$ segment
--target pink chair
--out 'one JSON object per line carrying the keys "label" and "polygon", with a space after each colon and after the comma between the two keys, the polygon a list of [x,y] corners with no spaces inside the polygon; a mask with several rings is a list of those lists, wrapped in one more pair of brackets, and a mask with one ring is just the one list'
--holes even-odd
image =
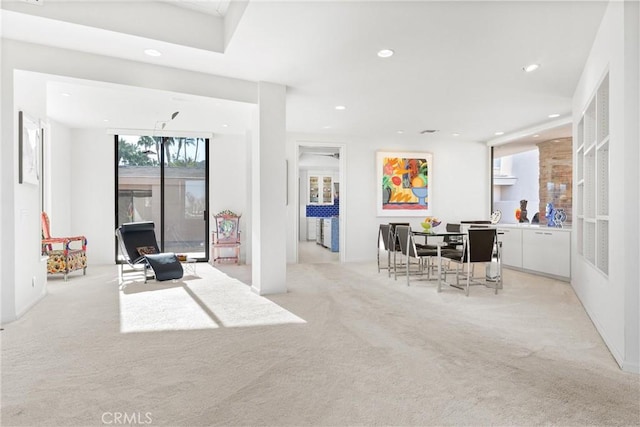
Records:
{"label": "pink chair", "polygon": [[[86,275],[87,260],[86,255],[86,249],[87,241],[85,236],[61,237],[52,237],[50,231],[50,224],[48,215],[43,211],[41,216],[42,224],[42,254],[48,256],[47,267],[48,274],[54,274],[63,273],[65,282],[69,272],[81,269],[83,270],[83,275]],[[72,249],[72,242],[74,247]]]}
{"label": "pink chair", "polygon": [[[215,223],[215,228],[213,234],[212,252],[213,262],[224,260],[232,260],[239,264],[240,246],[240,230],[239,226],[240,216],[228,210],[226,210],[214,215]],[[234,249],[234,256],[220,256],[220,249]]]}

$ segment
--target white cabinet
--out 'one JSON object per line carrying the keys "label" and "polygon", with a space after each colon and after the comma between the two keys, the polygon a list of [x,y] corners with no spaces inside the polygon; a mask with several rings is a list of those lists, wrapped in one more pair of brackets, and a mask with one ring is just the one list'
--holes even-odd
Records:
{"label": "white cabinet", "polygon": [[334,193],[333,178],[331,175],[312,172],[309,172],[308,179],[308,204],[313,205],[332,205],[334,202]]}
{"label": "white cabinet", "polygon": [[317,243],[321,245],[323,244],[323,219],[321,218],[315,218],[316,242]]}
{"label": "white cabinet", "polygon": [[323,220],[323,232],[322,230],[323,238],[323,243],[322,241],[323,246],[330,248],[331,246],[331,218],[326,218],[324,219]]}
{"label": "white cabinet", "polygon": [[498,226],[498,238],[502,243],[502,262],[504,266],[552,276],[559,278],[567,279],[571,278],[571,230],[564,228],[532,227],[515,226]]}
{"label": "white cabinet", "polygon": [[523,261],[522,232],[520,229],[503,228],[498,228],[498,240],[502,242],[502,265],[522,268]]}
{"label": "white cabinet", "polygon": [[307,218],[307,240],[312,241],[316,240],[316,218],[308,217]]}
{"label": "white cabinet", "polygon": [[522,230],[522,265],[524,269],[538,271],[547,274],[564,277],[570,277],[570,267],[571,263],[570,256],[570,233],[566,231],[558,231],[542,229],[526,229]]}

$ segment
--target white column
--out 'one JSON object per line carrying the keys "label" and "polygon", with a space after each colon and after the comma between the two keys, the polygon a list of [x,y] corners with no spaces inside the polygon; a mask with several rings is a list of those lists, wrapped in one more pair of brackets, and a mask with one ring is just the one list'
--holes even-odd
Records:
{"label": "white column", "polygon": [[2,202],[0,206],[0,254],[4,255],[0,257],[0,322],[5,323],[15,320],[16,316],[15,309],[15,289],[16,285],[15,268],[16,259],[15,248],[15,184],[17,177],[16,169],[17,165],[17,155],[15,149],[17,142],[17,132],[14,127],[17,119],[14,115],[13,70],[4,59],[0,74],[2,93],[0,107],[0,112],[2,119],[2,144],[0,144],[0,192],[2,196]]}
{"label": "white column", "polygon": [[625,327],[625,349],[623,370],[640,373],[640,322],[639,309],[640,293],[638,285],[638,270],[637,261],[640,256],[640,247],[638,238],[640,234],[640,227],[638,223],[638,201],[640,197],[640,174],[638,170],[640,129],[637,121],[640,116],[640,6],[637,1],[627,0],[624,4],[624,26],[625,30],[624,61],[624,148],[625,163],[624,167],[625,185],[623,190],[625,203],[628,207],[623,211],[625,236],[624,246],[625,272],[625,288],[624,293],[625,315],[624,323]]}
{"label": "white column", "polygon": [[252,202],[251,206],[252,218],[252,289],[260,295],[286,292],[286,174],[285,170],[286,148],[286,129],[285,124],[286,86],[261,82],[258,85],[258,101],[256,131],[252,141],[251,153],[252,157],[252,173],[251,180]]}

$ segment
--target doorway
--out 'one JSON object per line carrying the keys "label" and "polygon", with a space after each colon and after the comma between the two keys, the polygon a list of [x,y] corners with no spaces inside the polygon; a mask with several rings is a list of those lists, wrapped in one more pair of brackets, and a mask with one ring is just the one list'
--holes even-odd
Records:
{"label": "doorway", "polygon": [[[182,253],[198,260],[207,260],[209,253],[208,235],[209,225],[207,212],[209,203],[208,148],[209,139],[194,137],[190,138],[115,135],[116,163],[115,167],[116,199],[116,228],[125,222],[154,221],[159,246],[162,251]],[[118,256],[116,246],[116,261]]]}
{"label": "doorway", "polygon": [[298,205],[297,237],[296,242],[298,263],[316,263],[339,262],[344,261],[345,212],[344,207],[340,202],[344,197],[346,187],[344,179],[344,172],[345,152],[343,144],[314,142],[298,142],[297,147],[297,176],[298,188],[297,195]]}

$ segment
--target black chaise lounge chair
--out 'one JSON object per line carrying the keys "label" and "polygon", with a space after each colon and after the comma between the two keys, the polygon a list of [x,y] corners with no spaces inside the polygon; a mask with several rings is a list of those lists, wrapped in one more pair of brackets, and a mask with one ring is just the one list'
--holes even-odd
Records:
{"label": "black chaise lounge chair", "polygon": [[[148,269],[152,270],[156,280],[161,281],[179,279],[183,277],[183,268],[175,253],[161,253],[158,246],[153,222],[123,223],[116,231],[122,254],[127,264],[137,271],[142,266],[146,283],[148,278],[147,273]],[[120,280],[122,281],[124,264],[120,264]]]}

